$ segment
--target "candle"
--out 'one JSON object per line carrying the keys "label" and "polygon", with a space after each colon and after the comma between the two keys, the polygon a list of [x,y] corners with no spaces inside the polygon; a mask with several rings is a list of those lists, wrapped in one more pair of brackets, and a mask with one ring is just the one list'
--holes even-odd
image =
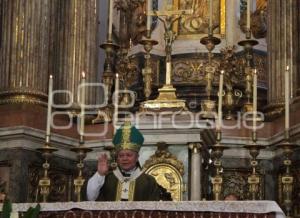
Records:
{"label": "candle", "polygon": [[53,100],[52,96],[53,82],[53,78],[51,74],[49,77],[48,94],[48,101],[47,116],[46,133],[46,139],[48,143],[49,141],[50,131],[51,119],[52,117],[51,112]]}
{"label": "candle", "polygon": [[[114,94],[115,98],[114,107],[114,120],[115,126],[118,118],[118,106],[119,102],[118,104],[119,94],[119,76],[117,72],[115,82],[115,89]],[[116,126],[114,129],[114,132],[116,132]]]}
{"label": "candle", "polygon": [[253,130],[255,133],[256,129],[256,123],[257,107],[257,71],[258,70],[254,69],[253,76]]}
{"label": "candle", "polygon": [[216,129],[219,130],[221,129],[222,117],[222,105],[223,89],[223,84],[224,70],[221,70],[220,75],[219,87],[218,100],[218,117],[217,122]]}
{"label": "candle", "polygon": [[285,130],[288,131],[289,129],[289,124],[290,126],[289,121],[289,66],[286,67],[285,76]]}
{"label": "candle", "polygon": [[85,72],[82,72],[81,85],[81,94],[80,92],[81,99],[80,103],[81,108],[80,125],[80,136],[83,136],[84,134],[85,114],[84,116],[85,112]]}
{"label": "candle", "polygon": [[150,32],[151,28],[151,22],[152,18],[151,14],[152,8],[152,0],[147,0],[147,32],[151,33]]}
{"label": "candle", "polygon": [[213,11],[212,12],[213,4],[213,0],[210,0],[209,9],[209,29],[212,33],[212,25]]}
{"label": "candle", "polygon": [[167,62],[166,65],[166,85],[170,85],[171,83],[171,62]]}
{"label": "candle", "polygon": [[247,0],[247,21],[246,26],[247,30],[250,30],[250,0]]}
{"label": "candle", "polygon": [[113,4],[114,4],[113,0],[109,0],[109,13],[108,22],[109,20],[108,25],[108,41],[112,41],[112,32],[113,16]]}

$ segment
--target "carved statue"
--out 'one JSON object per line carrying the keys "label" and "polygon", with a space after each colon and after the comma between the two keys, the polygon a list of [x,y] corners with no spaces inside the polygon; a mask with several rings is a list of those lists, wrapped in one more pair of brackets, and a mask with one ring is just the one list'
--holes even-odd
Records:
{"label": "carved statue", "polygon": [[172,45],[177,36],[177,35],[173,30],[173,25],[177,20],[181,19],[182,15],[183,14],[177,15],[178,14],[174,15],[164,16],[166,18],[164,19],[159,16],[158,15],[158,19],[164,24],[165,34],[164,33],[165,44],[166,42],[165,48],[167,59],[166,61],[170,61],[170,59],[172,51]]}

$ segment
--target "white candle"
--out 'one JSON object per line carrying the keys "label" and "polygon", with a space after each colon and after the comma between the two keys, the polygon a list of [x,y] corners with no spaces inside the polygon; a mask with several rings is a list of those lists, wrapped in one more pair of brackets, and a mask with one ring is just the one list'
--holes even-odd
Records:
{"label": "white candle", "polygon": [[147,0],[147,31],[150,32],[151,28],[151,24],[152,18],[151,14],[152,8],[152,0]]}
{"label": "white candle", "polygon": [[247,20],[246,27],[248,31],[250,28],[250,0],[247,0]]}
{"label": "white candle", "polygon": [[10,215],[10,218],[19,218],[19,213],[16,211],[12,211]]}
{"label": "white candle", "polygon": [[213,6],[213,0],[210,0],[209,9],[209,27],[212,32],[212,26],[213,12],[212,10]]}
{"label": "white candle", "polygon": [[258,70],[254,69],[253,76],[253,131],[256,131],[256,124],[257,108],[257,71]]}
{"label": "white candle", "polygon": [[118,103],[119,95],[119,76],[117,72],[116,74],[115,85],[115,89],[114,93],[115,97],[114,108],[114,124],[115,122],[114,132],[116,132],[116,123],[118,119],[118,107],[119,101]]}
{"label": "white candle", "polygon": [[81,85],[81,90],[80,88],[81,92],[80,94],[81,96],[81,101],[80,103],[81,107],[80,126],[80,136],[83,136],[84,134],[85,115],[85,72],[82,72]]}
{"label": "white candle", "polygon": [[285,130],[288,131],[289,129],[290,124],[288,123],[290,122],[289,119],[290,119],[289,116],[289,66],[286,67],[285,76]]}
{"label": "white candle", "polygon": [[171,62],[167,62],[166,65],[166,85],[170,85],[171,83],[171,71],[172,73],[171,66]]}
{"label": "white candle", "polygon": [[51,74],[49,77],[48,94],[48,101],[47,116],[46,133],[46,139],[49,143],[48,139],[49,140],[50,133],[51,119],[52,118],[51,113],[52,106],[53,100],[52,94],[53,84],[53,78]]}
{"label": "white candle", "polygon": [[109,19],[108,26],[108,41],[112,41],[112,33],[113,17],[113,10],[114,0],[109,0],[109,14],[108,21]]}
{"label": "white candle", "polygon": [[220,130],[221,129],[222,117],[222,105],[223,89],[223,82],[224,70],[221,70],[220,75],[219,87],[218,100],[218,119],[217,119],[218,121],[216,127],[217,130]]}

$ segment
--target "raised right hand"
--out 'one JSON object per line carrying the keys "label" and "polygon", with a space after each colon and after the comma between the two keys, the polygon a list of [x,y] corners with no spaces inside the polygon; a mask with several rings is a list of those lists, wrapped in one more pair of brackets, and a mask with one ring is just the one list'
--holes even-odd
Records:
{"label": "raised right hand", "polygon": [[98,164],[97,169],[98,173],[102,176],[105,176],[109,170],[108,159],[107,155],[104,153],[105,154],[101,154],[98,158]]}

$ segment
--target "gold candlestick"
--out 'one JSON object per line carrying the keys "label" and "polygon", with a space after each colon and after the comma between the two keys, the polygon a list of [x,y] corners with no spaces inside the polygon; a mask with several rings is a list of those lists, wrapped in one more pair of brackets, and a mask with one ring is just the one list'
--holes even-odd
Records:
{"label": "gold candlestick", "polygon": [[202,118],[214,118],[216,103],[214,100],[211,100],[212,84],[215,72],[216,72],[216,66],[213,65],[212,60],[213,55],[212,52],[216,45],[220,44],[221,40],[218,38],[213,36],[212,32],[211,30],[211,34],[208,34],[208,36],[201,38],[200,43],[206,46],[206,48],[208,51],[208,64],[205,70],[206,76],[205,74],[206,85],[206,89],[207,99],[202,100],[201,102],[201,106]]}
{"label": "gold candlestick", "polygon": [[278,148],[282,149],[284,157],[283,164],[285,167],[285,171],[281,179],[283,196],[283,205],[286,213],[286,217],[291,218],[292,216],[292,209],[293,205],[292,196],[293,189],[294,177],[291,173],[291,169],[290,169],[292,164],[291,155],[292,157],[293,150],[299,147],[299,145],[292,143],[289,142],[286,138],[283,142],[278,145]]}
{"label": "gold candlestick", "polygon": [[211,146],[212,151],[211,158],[212,156],[214,166],[216,170],[216,173],[214,177],[212,177],[213,192],[214,196],[214,200],[220,200],[220,196],[222,191],[223,178],[221,173],[222,169],[222,165],[221,158],[223,155],[223,151],[226,149],[228,149],[228,147],[221,144],[221,131],[217,130],[217,141],[215,145]]}
{"label": "gold candlestick", "polygon": [[52,155],[53,151],[54,152],[58,150],[50,146],[49,141],[49,139],[46,139],[46,142],[43,147],[36,149],[41,152],[43,157],[44,157],[45,161],[42,166],[43,166],[44,172],[43,171],[43,176],[39,181],[40,194],[41,194],[43,199],[42,200],[43,202],[47,202],[47,198],[50,192],[50,189],[51,181],[48,175],[48,172],[50,168],[49,160]]}
{"label": "gold candlestick", "polygon": [[254,65],[253,62],[253,47],[258,44],[258,41],[256,40],[251,39],[251,31],[249,28],[246,33],[246,39],[239,42],[237,44],[244,47],[246,62],[245,72],[246,78],[245,77],[246,85],[245,92],[247,99],[247,103],[244,104],[243,111],[246,112],[253,112],[253,105],[250,101],[250,100],[252,93],[252,85],[253,79],[252,66]]}
{"label": "gold candlestick", "polygon": [[100,47],[106,51],[106,57],[105,59],[103,76],[102,81],[106,88],[105,93],[108,100],[108,105],[102,108],[100,108],[99,107],[97,116],[92,122],[93,124],[107,122],[111,122],[113,117],[113,112],[114,108],[112,104],[112,99],[111,101],[112,94],[111,90],[114,82],[113,63],[113,54],[119,49],[119,45],[115,44],[110,40],[100,45]]}
{"label": "gold candlestick", "polygon": [[143,45],[146,52],[145,57],[145,68],[143,69],[144,85],[144,92],[146,100],[148,100],[151,94],[152,72],[151,61],[151,57],[150,52],[154,46],[158,44],[158,41],[150,39],[151,38],[141,39],[140,44],[142,44]]}
{"label": "gold candlestick", "polygon": [[260,176],[257,172],[257,168],[258,164],[257,156],[259,155],[260,151],[260,149],[264,149],[265,147],[266,146],[258,145],[256,142],[256,133],[255,131],[251,132],[253,133],[252,137],[253,139],[253,143],[248,145],[245,145],[244,148],[248,149],[251,156],[251,161],[250,163],[252,168],[252,172],[250,176],[248,177],[249,191],[251,194],[252,201],[253,200],[257,200],[259,190],[260,180]]}
{"label": "gold candlestick", "polygon": [[77,156],[78,164],[77,162],[78,175],[74,180],[74,191],[76,198],[77,202],[80,202],[81,200],[81,191],[82,187],[84,184],[85,180],[82,174],[82,169],[83,171],[84,165],[83,161],[85,158],[87,153],[92,151],[93,150],[84,146],[84,142],[80,142],[79,146],[71,149],[71,151],[76,152]]}

